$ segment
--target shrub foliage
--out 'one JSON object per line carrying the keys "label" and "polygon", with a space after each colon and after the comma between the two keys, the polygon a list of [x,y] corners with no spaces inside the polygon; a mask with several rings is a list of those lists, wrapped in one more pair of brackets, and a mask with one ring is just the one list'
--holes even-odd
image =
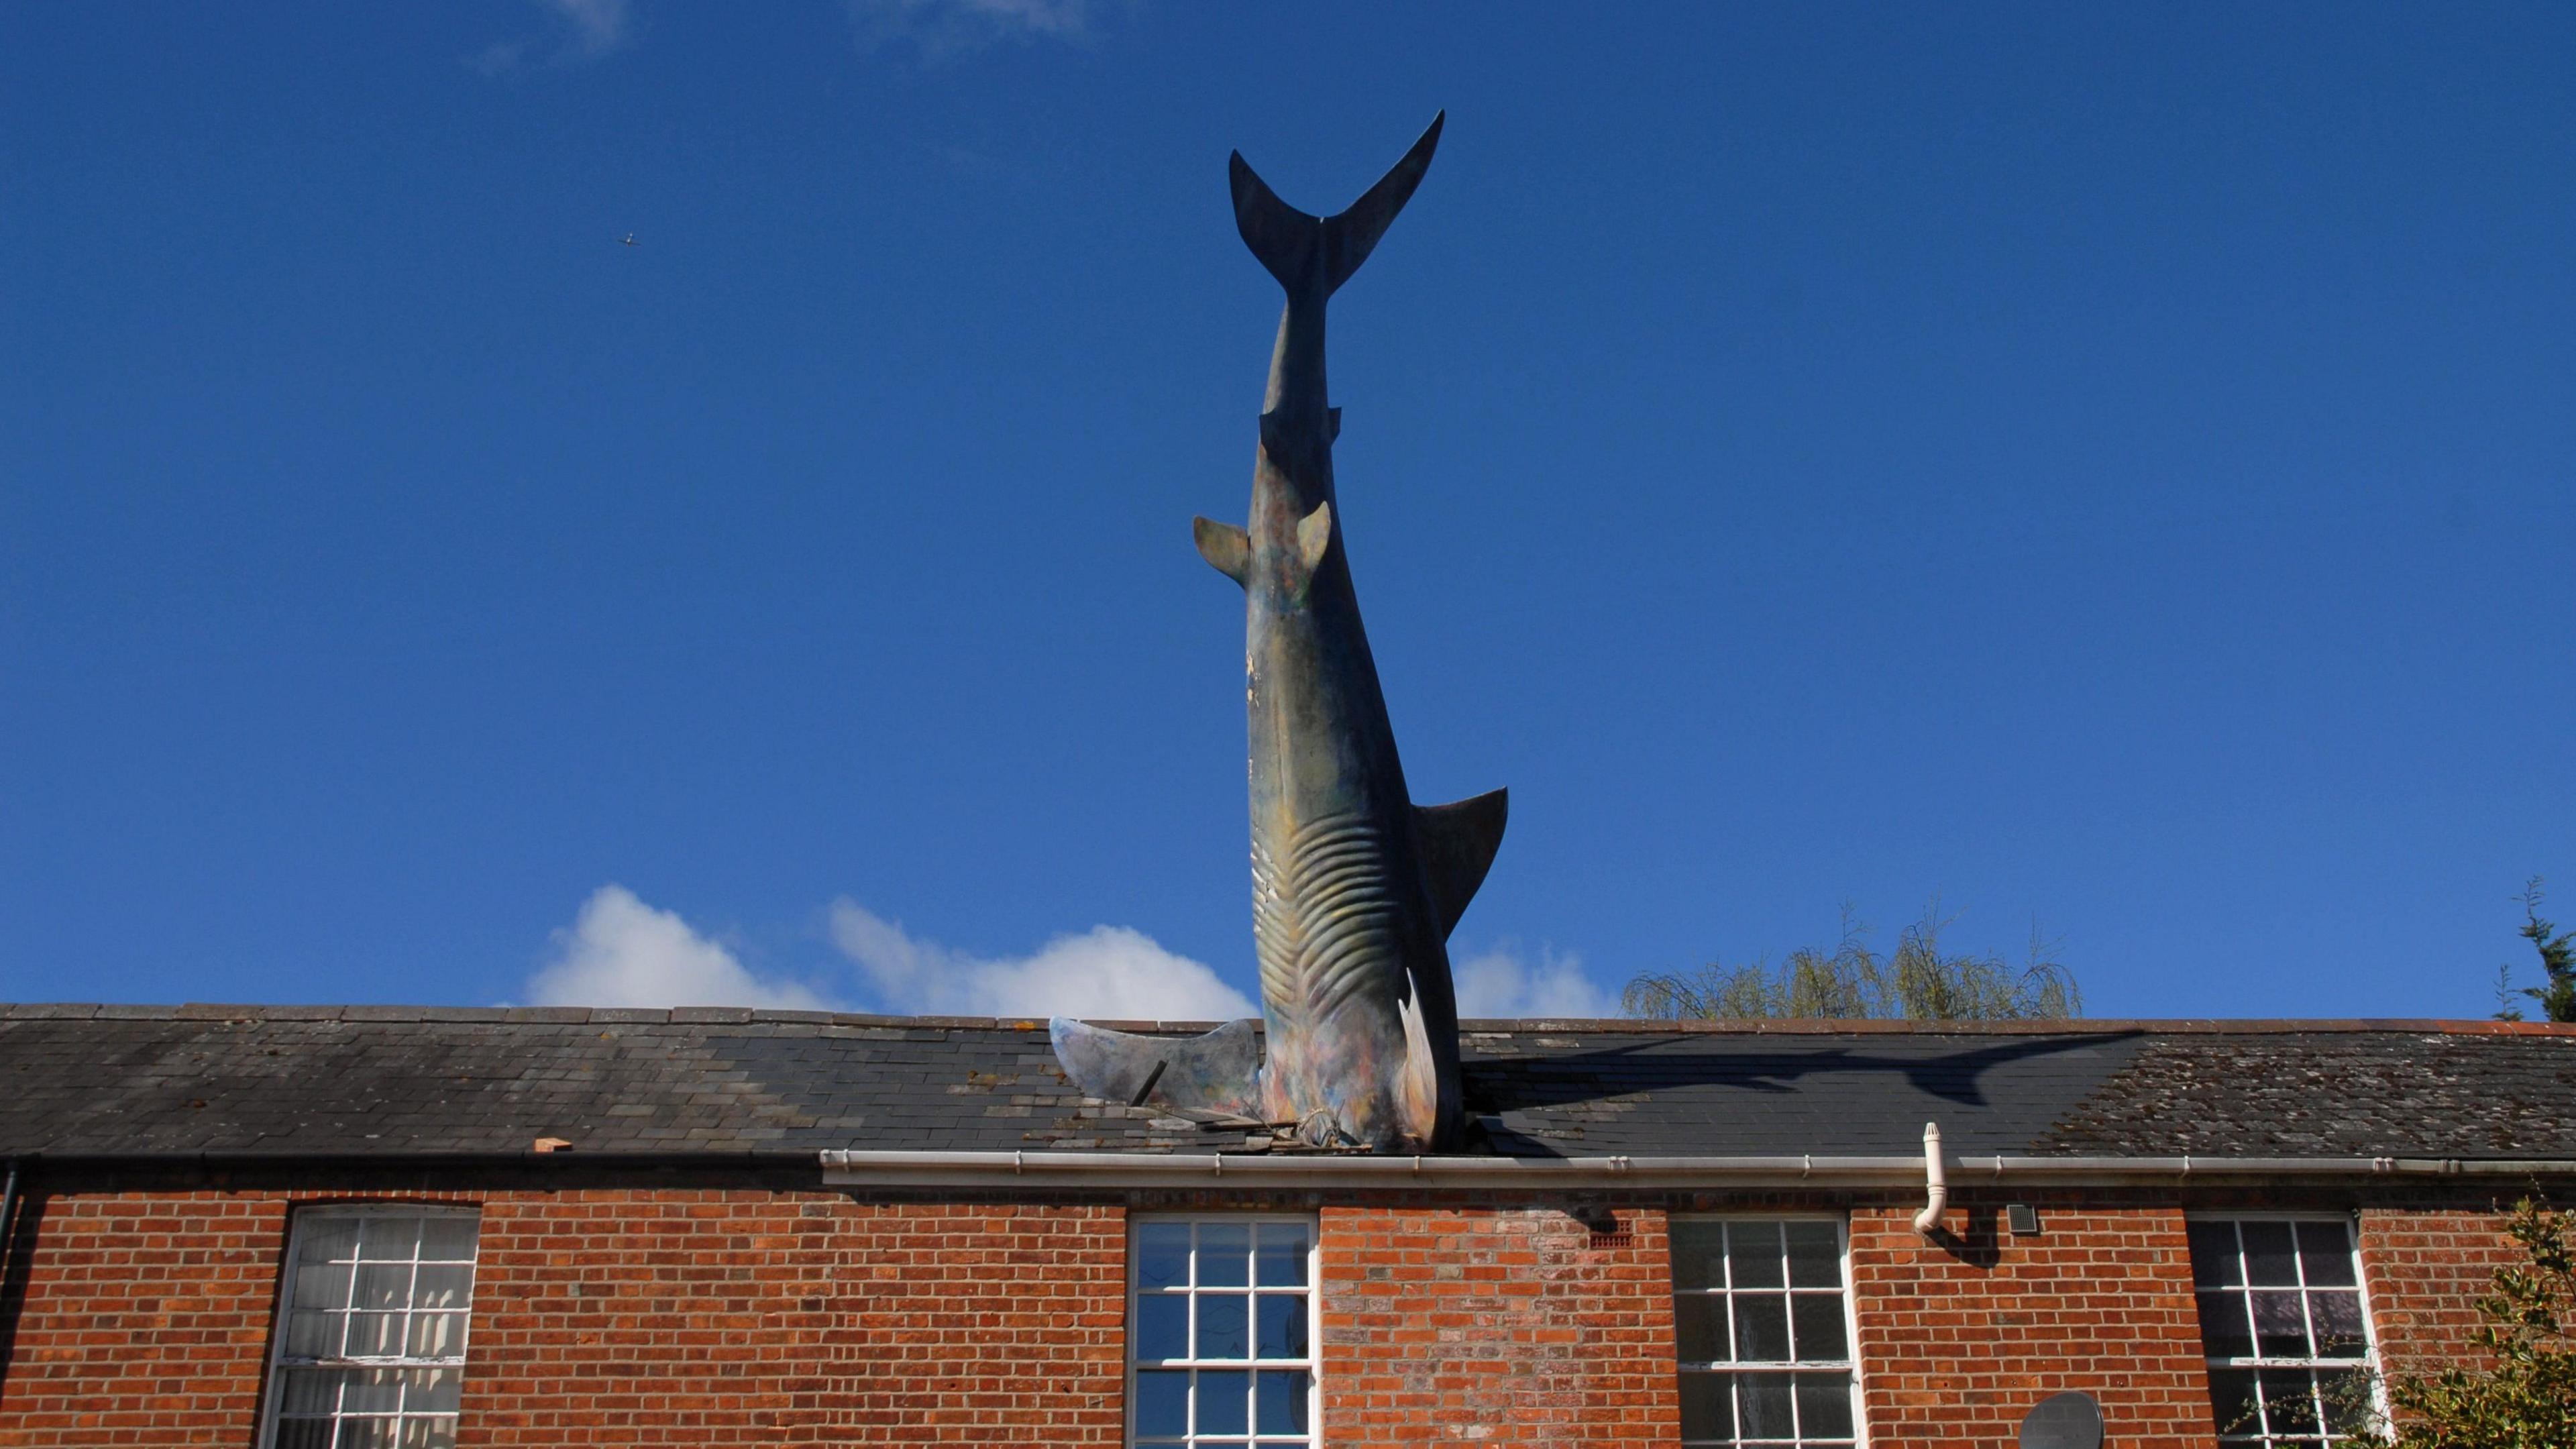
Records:
{"label": "shrub foliage", "polygon": [[1934,909],[1901,932],[1894,952],[1883,956],[1869,947],[1870,928],[1847,906],[1843,913],[1841,937],[1834,949],[1801,948],[1776,965],[1764,960],[1734,965],[1711,963],[1691,972],[1642,975],[1627,983],[1622,1004],[1629,1015],[1660,1019],[1735,1019],[1802,1018],[1950,1020],[2055,1020],[2081,1016],[2081,996],[2074,978],[2035,935],[2028,961],[2018,968],[1999,956],[1944,952],[1939,936],[1947,921]]}
{"label": "shrub foliage", "polygon": [[2376,1440],[2387,1449],[2576,1449],[2576,1325],[2576,1221],[2528,1197],[2517,1204],[2507,1229],[2523,1250],[2524,1261],[2496,1272],[2493,1293],[2479,1302],[2481,1325],[2474,1336],[2479,1361],[2450,1365],[2428,1374],[2392,1376],[2386,1390],[2397,1419]]}

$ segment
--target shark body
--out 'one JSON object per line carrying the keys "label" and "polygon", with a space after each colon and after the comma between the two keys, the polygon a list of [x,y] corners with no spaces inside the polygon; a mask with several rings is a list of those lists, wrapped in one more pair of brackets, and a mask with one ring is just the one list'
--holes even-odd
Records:
{"label": "shark body", "polygon": [[1239,232],[1287,295],[1267,385],[1247,527],[1193,520],[1198,551],[1245,590],[1253,922],[1266,1028],[1257,1044],[1243,1022],[1189,1041],[1122,1033],[1059,1018],[1051,1030],[1067,1074],[1096,1096],[1289,1123],[1310,1144],[1424,1151],[1452,1145],[1461,1119],[1455,999],[1445,940],[1490,866],[1506,820],[1504,791],[1427,809],[1411,803],[1344,551],[1330,452],[1340,424],[1325,387],[1325,320],[1329,297],[1360,265],[1425,174],[1443,123],[1438,117],[1402,160],[1343,214],[1319,219],[1286,206],[1236,153],[1229,166]]}

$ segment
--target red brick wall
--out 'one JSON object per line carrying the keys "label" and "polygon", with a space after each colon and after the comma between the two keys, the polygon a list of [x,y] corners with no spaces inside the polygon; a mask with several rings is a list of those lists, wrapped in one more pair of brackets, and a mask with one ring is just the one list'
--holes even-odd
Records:
{"label": "red brick wall", "polygon": [[2502,1215],[2453,1209],[2369,1209],[2361,1214],[2359,1227],[2366,1291],[2372,1308],[2383,1369],[2393,1374],[2425,1371],[2465,1358],[2472,1344],[2471,1334],[2479,1322],[2475,1302],[2491,1292],[2494,1269],[2523,1260],[2520,1248],[2502,1231]]}
{"label": "red brick wall", "polygon": [[1940,1242],[1927,1242],[1912,1231],[1913,1204],[1853,1210],[1850,1223],[1856,1316],[1872,1449],[2010,1445],[2028,1409],[2056,1391],[2081,1390],[2102,1406],[2110,1441],[2129,1449],[2202,1449],[2211,1442],[2210,1411],[2182,1214],[2176,1206],[2091,1207],[2016,1192],[2040,1208],[2043,1233],[2033,1238],[2003,1232],[2001,1200],[1955,1192]]}
{"label": "red brick wall", "polygon": [[285,1202],[194,1193],[146,1197],[62,1197],[41,1205],[40,1246],[32,1262],[0,1398],[0,1446],[249,1446],[253,1438],[285,1231]]}
{"label": "red brick wall", "polygon": [[1679,1435],[1665,1219],[1660,1211],[1619,1208],[1616,1223],[1631,1239],[1625,1247],[1595,1248],[1591,1229],[1555,1205],[1326,1207],[1320,1216],[1324,1421],[1327,1441],[1339,1447],[1471,1442],[1492,1445],[1670,1443]]}
{"label": "red brick wall", "polygon": [[[486,1198],[459,1439],[466,1447],[1007,1444],[1116,1445],[1123,1439],[1124,1210],[1093,1206],[856,1204],[841,1194],[660,1190],[493,1194]],[[64,1195],[46,1202],[0,1405],[0,1446],[253,1445],[290,1199],[284,1195],[202,1193],[170,1196]]]}
{"label": "red brick wall", "polygon": [[[1123,1430],[1125,1209],[1111,1204],[858,1203],[834,1193],[659,1189],[484,1193],[483,1244],[460,1442],[481,1449],[563,1445],[1115,1445]],[[1331,1444],[1658,1444],[1678,1436],[1666,1219],[1661,1198],[1615,1203],[1620,1238],[1601,1239],[1560,1204],[1454,1196],[1322,1207],[1323,1405]],[[2045,1233],[2020,1239],[2001,1231],[2001,1197],[1960,1191],[1937,1244],[1913,1236],[1910,1203],[1888,1198],[1851,1209],[1853,1276],[1868,1421],[1874,1449],[2008,1445],[2030,1404],[2067,1387],[2099,1398],[2122,1449],[2205,1447],[2208,1411],[2180,1208],[2150,1193],[2116,1206],[2037,1196]],[[21,1238],[23,1298],[0,1402],[0,1446],[251,1446],[291,1200],[304,1193],[54,1194],[42,1200],[32,1256]],[[2492,1215],[2456,1208],[2372,1209],[2361,1216],[2365,1272],[2383,1352],[2393,1368],[2419,1368],[2461,1350],[2493,1267],[2513,1256]],[[1676,1209],[1760,1212],[1830,1203],[1714,1196],[1675,1199]],[[1232,1200],[1212,1194],[1179,1206],[1219,1209]]]}
{"label": "red brick wall", "polygon": [[817,1358],[829,1387],[804,1444],[1119,1446],[1124,1440],[1126,1225],[1123,1207],[896,1203],[857,1205],[842,1199],[833,1206],[842,1224],[830,1271],[837,1297]]}

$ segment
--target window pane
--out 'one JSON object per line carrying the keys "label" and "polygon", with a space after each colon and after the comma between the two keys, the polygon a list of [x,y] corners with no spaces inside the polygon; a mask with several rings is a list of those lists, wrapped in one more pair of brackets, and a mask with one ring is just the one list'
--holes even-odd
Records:
{"label": "window pane", "polygon": [[475,1257],[479,1223],[475,1217],[451,1214],[428,1217],[423,1221],[419,1256],[424,1260],[470,1261]]}
{"label": "window pane", "polygon": [[405,1419],[400,1442],[402,1449],[454,1449],[456,1420],[452,1417]]}
{"label": "window pane", "polygon": [[1197,1283],[1201,1286],[1247,1286],[1249,1281],[1250,1226],[1242,1223],[1203,1223],[1198,1224],[1197,1257]]}
{"label": "window pane", "polygon": [[469,1304],[473,1269],[470,1264],[426,1265],[419,1268],[413,1286],[411,1307],[427,1309],[463,1309]]}
{"label": "window pane", "polygon": [[1785,1287],[1782,1256],[1781,1224],[1734,1222],[1728,1224],[1731,1287]]}
{"label": "window pane", "polygon": [[416,1216],[368,1214],[359,1217],[359,1258],[363,1261],[410,1261],[415,1257],[422,1230],[422,1219]]}
{"label": "window pane", "polygon": [[1723,1288],[1724,1224],[1710,1221],[1680,1221],[1670,1225],[1670,1249],[1675,1287],[1679,1289]]}
{"label": "window pane", "polygon": [[1792,1221],[1785,1225],[1790,1282],[1792,1286],[1838,1288],[1842,1287],[1839,1230],[1837,1224],[1821,1221]]}
{"label": "window pane", "polygon": [[2256,1290],[2251,1295],[2259,1356],[2293,1358],[2309,1356],[2309,1346],[2300,1294],[2294,1291],[2272,1291]]}
{"label": "window pane", "polygon": [[2296,1285],[2296,1260],[2291,1226],[2283,1222],[2248,1221],[2238,1224],[2245,1250],[2248,1281],[2257,1286]]}
{"label": "window pane", "polygon": [[1250,1372],[1243,1370],[1201,1370],[1197,1376],[1196,1432],[1200,1434],[1242,1434],[1248,1431]]}
{"label": "window pane", "polygon": [[408,1302],[413,1266],[407,1261],[399,1264],[361,1263],[357,1269],[352,1297],[352,1307],[370,1309],[391,1309],[403,1307]]}
{"label": "window pane", "polygon": [[346,1264],[335,1265],[326,1263],[297,1267],[292,1286],[292,1300],[299,1309],[321,1310],[347,1307],[352,1269]]}
{"label": "window pane", "polygon": [[1677,1295],[1674,1305],[1678,1359],[1685,1363],[1725,1362],[1732,1358],[1725,1322],[1726,1300],[1721,1294],[1695,1294]]}
{"label": "window pane", "polygon": [[2253,1435],[2260,1432],[2261,1425],[2255,1402],[2255,1374],[2249,1370],[2211,1370],[2213,1429],[2221,1436]]}
{"label": "window pane", "polygon": [[1258,1374],[1255,1431],[1261,1434],[1302,1434],[1307,1430],[1310,1377],[1306,1370],[1266,1370]]}
{"label": "window pane", "polygon": [[383,1357],[395,1354],[400,1347],[404,1315],[399,1312],[357,1312],[347,1315],[348,1323],[344,1352],[352,1357]]}
{"label": "window pane", "polygon": [[290,1315],[285,1350],[289,1356],[308,1358],[338,1355],[341,1351],[342,1316],[329,1313],[296,1311]]}
{"label": "window pane", "polygon": [[409,1357],[432,1359],[455,1357],[464,1351],[465,1314],[460,1312],[420,1313],[411,1316],[408,1343],[405,1352]]}
{"label": "window pane", "polygon": [[2312,1325],[2318,1340],[2316,1350],[2320,1357],[2339,1358],[2359,1358],[2365,1353],[2366,1341],[2358,1292],[2346,1291],[2311,1292],[2308,1302]]}
{"label": "window pane", "polygon": [[345,1414],[391,1414],[401,1407],[402,1375],[391,1370],[360,1370],[349,1373],[343,1385],[341,1411]]}
{"label": "window pane", "polygon": [[275,1449],[330,1449],[335,1429],[334,1423],[328,1419],[285,1419],[280,1421],[274,1441]]}
{"label": "window pane", "polygon": [[1739,1294],[1733,1298],[1736,1358],[1737,1362],[1786,1362],[1790,1356],[1786,1304],[1783,1296],[1774,1294]]}
{"label": "window pane", "polygon": [[1791,1439],[1794,1435],[1792,1388],[1789,1377],[1778,1374],[1748,1374],[1737,1376],[1738,1404],[1742,1419],[1740,1429],[1743,1439]]}
{"label": "window pane", "polygon": [[1726,1373],[1685,1372],[1680,1375],[1681,1434],[1685,1441],[1732,1440],[1735,1436],[1732,1395],[1734,1376]]}
{"label": "window pane", "polygon": [[1241,1359],[1249,1356],[1247,1297],[1239,1294],[1203,1294],[1198,1296],[1195,1356],[1200,1359]]}
{"label": "window pane", "polygon": [[2356,1286],[2349,1239],[2344,1224],[2310,1222],[2296,1225],[2298,1250],[2305,1282],[2310,1286]]}
{"label": "window pane", "polygon": [[1311,1240],[1308,1225],[1301,1223],[1274,1223],[1257,1224],[1256,1280],[1260,1285],[1270,1287],[1304,1287],[1307,1280],[1307,1265]]}
{"label": "window pane", "polygon": [[306,1263],[345,1262],[355,1260],[360,1221],[354,1216],[324,1217],[317,1216],[300,1223],[299,1260]]}
{"label": "window pane", "polygon": [[398,1421],[390,1417],[345,1418],[340,1422],[336,1449],[399,1449]]}
{"label": "window pane", "polygon": [[1141,1288],[1184,1287],[1188,1281],[1190,1228],[1187,1223],[1155,1222],[1138,1225],[1137,1284]]}
{"label": "window pane", "polygon": [[431,1413],[454,1414],[461,1405],[461,1372],[452,1368],[411,1370],[403,1402],[404,1411],[409,1414]]}
{"label": "window pane", "polygon": [[2201,1327],[2205,1353],[2214,1359],[2252,1356],[2252,1337],[2245,1296],[2235,1291],[2213,1292],[2203,1291],[2198,1295]]}
{"label": "window pane", "polygon": [[2261,1370],[2258,1375],[2265,1417],[2271,1434],[2317,1436],[2323,1432],[2313,1397],[2313,1381],[2307,1370]]}
{"label": "window pane", "polygon": [[345,1371],[334,1369],[290,1368],[283,1370],[279,1391],[281,1415],[294,1416],[328,1415],[337,1406],[340,1381]]}
{"label": "window pane", "polygon": [[2355,1434],[2369,1431],[2377,1416],[2370,1376],[2365,1370],[2343,1370],[2318,1374],[2319,1388],[2328,1428],[2336,1434]]}
{"label": "window pane", "polygon": [[1133,1355],[1140,1361],[1187,1358],[1188,1352],[1187,1296],[1178,1294],[1140,1294],[1137,1299],[1133,1341]]}
{"label": "window pane", "polygon": [[1838,1374],[1800,1374],[1795,1376],[1795,1397],[1801,1439],[1845,1439],[1853,1436],[1849,1380],[1847,1375]]}
{"label": "window pane", "polygon": [[1307,1299],[1302,1295],[1265,1294],[1258,1298],[1256,1311],[1257,1355],[1263,1358],[1304,1358],[1307,1354]]}
{"label": "window pane", "polygon": [[1139,1436],[1179,1436],[1188,1433],[1188,1401],[1189,1373],[1185,1370],[1139,1370],[1135,1376],[1135,1428]]}
{"label": "window pane", "polygon": [[1848,1358],[1843,1305],[1840,1295],[1799,1294],[1792,1297],[1795,1358],[1803,1362],[1837,1361]]}
{"label": "window pane", "polygon": [[2234,1223],[2201,1221],[2187,1224],[2187,1233],[2195,1283],[2202,1287],[2239,1285],[2242,1281]]}

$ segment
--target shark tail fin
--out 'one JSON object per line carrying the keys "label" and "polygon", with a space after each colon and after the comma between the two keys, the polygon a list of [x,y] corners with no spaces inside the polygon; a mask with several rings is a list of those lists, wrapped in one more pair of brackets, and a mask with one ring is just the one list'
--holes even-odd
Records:
{"label": "shark tail fin", "polygon": [[1301,291],[1320,268],[1323,293],[1336,291],[1359,267],[1422,180],[1432,158],[1446,117],[1441,112],[1400,161],[1346,211],[1322,220],[1287,205],[1254,173],[1238,151],[1230,159],[1229,172],[1238,228],[1248,247],[1286,290]]}

